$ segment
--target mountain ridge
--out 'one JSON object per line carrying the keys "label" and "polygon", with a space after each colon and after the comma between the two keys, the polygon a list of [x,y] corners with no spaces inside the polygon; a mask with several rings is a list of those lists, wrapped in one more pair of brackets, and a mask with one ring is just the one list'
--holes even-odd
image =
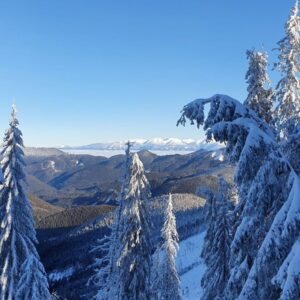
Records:
{"label": "mountain ridge", "polygon": [[[137,151],[142,150],[160,150],[164,151],[168,150],[189,151],[194,151],[202,149],[209,151],[216,150],[222,148],[223,146],[222,144],[215,142],[209,143],[205,140],[183,139],[175,138],[155,138],[151,139],[132,139],[130,140],[133,144],[131,149]],[[126,148],[127,141],[118,141],[114,142],[105,142],[95,143],[87,145],[77,146],[64,146],[58,148],[64,150],[72,149],[81,150],[122,150]]]}

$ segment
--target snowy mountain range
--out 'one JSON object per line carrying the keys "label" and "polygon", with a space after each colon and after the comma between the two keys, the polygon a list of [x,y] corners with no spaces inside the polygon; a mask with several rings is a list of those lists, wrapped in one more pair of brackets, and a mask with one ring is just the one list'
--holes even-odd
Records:
{"label": "snowy mountain range", "polygon": [[[137,151],[142,150],[171,151],[194,151],[202,149],[204,150],[211,151],[219,149],[223,147],[223,145],[215,142],[207,143],[206,140],[183,139],[175,138],[155,138],[151,139],[132,139],[129,141],[133,143],[132,149]],[[86,150],[124,150],[126,146],[127,141],[119,141],[115,142],[105,142],[73,147],[67,146],[60,147],[60,149],[65,150],[69,149]]]}

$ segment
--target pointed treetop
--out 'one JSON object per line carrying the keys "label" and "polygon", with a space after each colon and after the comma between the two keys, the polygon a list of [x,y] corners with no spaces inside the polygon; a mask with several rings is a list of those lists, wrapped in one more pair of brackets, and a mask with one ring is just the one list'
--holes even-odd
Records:
{"label": "pointed treetop", "polygon": [[134,143],[129,141],[128,139],[128,141],[125,145],[127,146],[126,150],[125,150],[127,158],[129,156],[131,151],[131,147],[132,147]]}
{"label": "pointed treetop", "polygon": [[15,121],[17,120],[17,109],[15,103],[12,105],[11,119],[11,123],[14,123],[15,125]]}
{"label": "pointed treetop", "polygon": [[137,153],[133,153],[128,159],[127,174],[125,180],[125,184],[128,188],[126,192],[125,200],[126,199],[130,198],[133,199],[137,199],[144,200],[150,198],[151,196],[150,186],[145,174],[144,166]]}
{"label": "pointed treetop", "polygon": [[173,202],[172,195],[173,194],[169,193],[168,204],[168,209],[172,211],[173,211]]}
{"label": "pointed treetop", "polygon": [[287,21],[285,25],[285,29],[287,33],[291,34],[293,36],[299,35],[299,15],[298,17],[299,9],[299,1],[297,0],[295,0],[295,3],[291,10],[290,14]]}
{"label": "pointed treetop", "polygon": [[128,140],[128,141],[125,145],[128,147],[125,149],[126,157],[126,168],[128,168],[129,164],[129,162],[131,154],[131,148],[133,145],[133,143]]}
{"label": "pointed treetop", "polygon": [[299,9],[299,1],[297,0],[295,0],[295,3],[293,9],[293,13],[297,14]]}
{"label": "pointed treetop", "polygon": [[172,240],[173,240],[172,244],[172,248],[171,250],[173,255],[175,256],[179,248],[177,244],[178,240],[179,240],[177,231],[176,230],[176,220],[173,209],[173,202],[172,195],[170,192],[169,195],[165,211],[165,221],[162,230],[162,235],[165,240],[167,244]]}
{"label": "pointed treetop", "polygon": [[16,115],[17,111],[17,107],[16,106],[15,101],[13,101],[12,108],[12,115]]}
{"label": "pointed treetop", "polygon": [[288,22],[296,18],[300,18],[298,17],[299,9],[299,1],[297,0],[295,0],[295,3],[292,9],[291,10],[290,15],[288,19]]}

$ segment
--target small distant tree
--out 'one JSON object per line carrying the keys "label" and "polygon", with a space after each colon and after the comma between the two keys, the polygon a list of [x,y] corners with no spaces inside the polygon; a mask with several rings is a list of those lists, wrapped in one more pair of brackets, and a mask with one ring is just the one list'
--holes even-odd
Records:
{"label": "small distant tree", "polygon": [[162,248],[162,259],[160,260],[159,275],[159,283],[160,288],[159,291],[152,291],[155,293],[159,294],[158,299],[165,300],[180,300],[180,282],[176,267],[175,259],[179,248],[178,243],[178,235],[176,227],[176,221],[175,216],[173,210],[172,197],[170,193],[167,203],[164,220],[164,224],[161,232],[163,241]]}
{"label": "small distant tree", "polygon": [[249,50],[246,52],[249,63],[249,67],[246,75],[246,79],[248,86],[247,88],[248,94],[247,98],[244,103],[246,105],[256,112],[258,116],[264,119],[269,124],[272,120],[272,110],[274,99],[274,93],[272,88],[265,88],[270,82],[270,80],[266,70],[268,62],[266,53],[260,52],[253,50]]}
{"label": "small distant tree", "polygon": [[1,164],[4,176],[4,182],[1,188],[0,217],[1,221],[0,236],[0,291],[1,299],[5,300],[22,299],[28,299],[32,300],[43,299],[48,300],[50,297],[46,275],[35,246],[37,242],[31,205],[25,194],[23,186],[25,181],[25,175],[23,168],[25,164],[24,159],[22,134],[18,126],[19,123],[16,116],[16,110],[13,106],[10,124],[10,126],[5,135],[3,147]]}

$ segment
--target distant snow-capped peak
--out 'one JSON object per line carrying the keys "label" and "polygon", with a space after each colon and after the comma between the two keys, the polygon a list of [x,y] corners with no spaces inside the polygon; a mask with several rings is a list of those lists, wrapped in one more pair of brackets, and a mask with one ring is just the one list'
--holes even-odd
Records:
{"label": "distant snow-capped peak", "polygon": [[[132,148],[137,151],[142,150],[160,150],[164,151],[171,150],[190,151],[194,151],[202,149],[204,150],[211,151],[219,149],[225,147],[221,144],[216,142],[208,143],[204,140],[185,139],[173,138],[155,138],[151,139],[129,139],[133,144]],[[123,150],[126,146],[126,141],[118,141],[114,142],[107,142],[97,143],[88,145],[73,147],[64,147],[61,149],[67,149],[90,150]]]}

